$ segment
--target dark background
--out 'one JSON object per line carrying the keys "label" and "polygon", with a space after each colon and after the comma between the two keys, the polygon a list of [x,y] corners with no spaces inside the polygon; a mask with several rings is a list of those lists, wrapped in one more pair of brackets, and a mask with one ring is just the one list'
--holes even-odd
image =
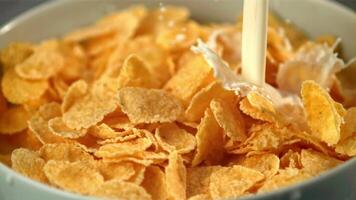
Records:
{"label": "dark background", "polygon": [[[41,3],[47,1],[45,0],[0,0],[0,26],[19,14],[28,9]],[[351,8],[356,11],[356,0],[335,0]]]}

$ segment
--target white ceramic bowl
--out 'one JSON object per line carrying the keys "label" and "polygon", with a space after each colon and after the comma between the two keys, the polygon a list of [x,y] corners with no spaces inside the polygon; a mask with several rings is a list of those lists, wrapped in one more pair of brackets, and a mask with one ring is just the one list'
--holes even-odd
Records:
{"label": "white ceramic bowl", "polygon": [[[181,5],[190,9],[193,17],[199,21],[214,22],[233,21],[242,10],[242,0],[118,0],[59,0],[48,2],[21,15],[4,26],[0,30],[0,48],[12,41],[31,41],[35,42],[47,38],[58,36],[78,27],[88,24],[108,12],[125,8],[131,5],[139,3],[152,7],[157,7],[159,3]],[[356,56],[356,14],[334,2],[327,0],[271,0],[271,7],[283,17],[289,19],[304,30],[307,34],[313,37],[324,34],[333,34],[342,38],[347,59]],[[242,198],[247,200],[356,200],[356,159],[352,159],[344,164],[317,177],[308,181],[269,193]],[[84,200],[93,198],[85,197],[64,192],[33,181],[16,173],[0,163],[0,200],[70,200]]]}

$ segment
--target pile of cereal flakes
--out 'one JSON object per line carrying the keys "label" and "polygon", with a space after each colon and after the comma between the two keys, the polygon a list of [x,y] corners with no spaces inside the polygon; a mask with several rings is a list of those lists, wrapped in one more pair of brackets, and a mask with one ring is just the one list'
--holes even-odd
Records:
{"label": "pile of cereal flakes", "polygon": [[341,53],[341,48],[334,36],[323,36],[314,41],[309,41],[301,31],[271,14],[268,31],[268,49],[266,82],[278,93],[283,90],[287,95],[294,94],[294,100],[289,102],[287,97],[276,101],[255,89],[245,93],[225,89],[224,84],[227,80],[216,78],[219,74],[203,55],[191,51],[191,47],[200,39],[208,44],[219,59],[224,62],[234,76],[239,76],[241,69],[241,19],[234,24],[199,24],[189,18],[189,13],[185,8],[168,6],[163,9],[148,10],[140,5],[102,18],[93,25],[79,29],[61,38],[45,40],[37,44],[20,42],[12,43],[1,50],[0,131],[0,160],[16,171],[35,180],[66,191],[109,199],[199,200],[222,199],[271,191],[311,178],[344,162],[356,154],[356,106],[356,83],[349,74],[356,69],[351,63],[348,67],[333,51]]}

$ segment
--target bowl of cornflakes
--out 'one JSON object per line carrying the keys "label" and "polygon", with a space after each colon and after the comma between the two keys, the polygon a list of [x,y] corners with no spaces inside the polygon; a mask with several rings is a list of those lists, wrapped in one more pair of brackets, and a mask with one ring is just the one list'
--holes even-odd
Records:
{"label": "bowl of cornflakes", "polygon": [[0,29],[0,72],[0,200],[72,199],[175,200],[244,199],[248,200],[289,199],[356,199],[356,123],[356,85],[355,44],[356,26],[353,12],[331,1],[303,0],[271,0],[268,28],[266,82],[265,86],[257,86],[242,80],[241,71],[242,0],[214,0],[112,1],[94,0],[82,1],[59,0],[48,2],[21,15]]}

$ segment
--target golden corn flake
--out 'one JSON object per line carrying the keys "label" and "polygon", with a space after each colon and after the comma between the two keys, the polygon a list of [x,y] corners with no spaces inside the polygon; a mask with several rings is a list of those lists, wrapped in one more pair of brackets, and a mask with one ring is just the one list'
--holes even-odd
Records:
{"label": "golden corn flake", "polygon": [[65,95],[69,87],[69,85],[61,78],[57,77],[53,77],[50,81],[50,82],[53,86],[49,89],[52,90],[57,95],[58,99],[62,100],[63,101]]}
{"label": "golden corn flake", "polygon": [[316,83],[312,81],[305,81],[302,86],[301,94],[309,126],[316,137],[325,142],[329,145],[333,145],[337,144],[340,139],[340,129],[343,119],[337,111],[334,101],[324,89]]}
{"label": "golden corn flake", "polygon": [[110,85],[104,81],[103,81],[102,85],[96,87],[98,88],[93,88],[93,94],[89,94],[81,98],[72,105],[68,110],[68,111],[63,114],[63,120],[68,127],[74,129],[78,130],[88,128],[94,125],[103,120],[106,115],[114,111],[117,107],[117,100],[116,96],[112,93],[111,89],[112,89]]}
{"label": "golden corn flake", "polygon": [[204,113],[204,111],[208,108],[210,103],[213,98],[217,98],[219,97],[223,98],[229,96],[234,96],[236,95],[232,92],[225,90],[218,82],[214,82],[202,89],[194,95],[186,111],[185,112],[185,117],[190,121],[198,121],[203,117]]}
{"label": "golden corn flake", "polygon": [[134,176],[136,172],[134,166],[134,164],[129,162],[113,163],[109,163],[101,161],[99,161],[98,164],[98,168],[100,172],[104,178],[105,181],[116,179],[114,180],[121,180],[125,181],[129,180],[132,176]]}
{"label": "golden corn flake", "polygon": [[60,52],[54,49],[42,48],[40,47],[34,51],[34,53],[23,62],[15,66],[15,70],[18,75],[22,78],[30,80],[45,80],[53,76],[61,70],[64,66],[64,59]]}
{"label": "golden corn flake", "polygon": [[136,124],[131,123],[128,117],[126,116],[121,116],[119,117],[115,117],[106,119],[105,118],[103,122],[109,126],[110,128],[122,130],[129,130],[133,128],[135,128]]}
{"label": "golden corn flake", "polygon": [[254,125],[250,130],[251,133],[249,138],[245,141],[243,145],[237,149],[232,151],[232,153],[240,154],[243,153],[247,153],[251,151],[259,152],[268,151],[278,151],[280,147],[288,142],[289,145],[294,141],[298,142],[300,140],[293,138],[293,134],[292,130],[291,130],[286,127],[278,128],[274,125],[270,124],[265,124],[263,125]]}
{"label": "golden corn flake", "polygon": [[271,101],[259,93],[257,92],[250,92],[247,96],[247,98],[243,99],[240,103],[240,107],[241,111],[255,119],[256,119],[273,123],[278,122],[278,118],[276,110],[275,110]]}
{"label": "golden corn flake", "polygon": [[301,157],[299,152],[294,151],[290,149],[289,148],[288,152],[287,152],[280,158],[280,162],[281,168],[301,168],[302,166],[301,161]]}
{"label": "golden corn flake", "polygon": [[48,121],[52,119],[61,115],[61,112],[60,105],[57,103],[52,102],[44,105],[40,107],[38,111],[33,115],[29,121],[29,128],[34,134],[43,144],[50,143],[54,143],[66,141],[63,138],[53,134],[49,128],[48,125]]}
{"label": "golden corn flake", "polygon": [[119,74],[118,80],[120,87],[132,87],[153,88],[157,88],[160,86],[160,82],[150,73],[149,68],[149,67],[145,66],[149,64],[147,63],[146,63],[140,58],[135,55],[130,55],[125,61],[120,71],[120,76]]}
{"label": "golden corn flake", "polygon": [[247,167],[258,171],[262,173],[267,178],[269,178],[273,176],[278,172],[280,164],[280,161],[278,157],[274,154],[258,154],[246,158],[240,163],[239,164],[245,167]]}
{"label": "golden corn flake", "polygon": [[116,48],[111,55],[108,62],[107,66],[106,73],[111,74],[116,74],[119,66],[121,66],[124,61],[129,55],[134,54],[141,58],[145,63],[147,68],[154,77],[158,80],[160,85],[161,85],[169,79],[171,75],[167,66],[167,60],[168,55],[166,51],[165,51],[156,44],[155,40],[152,36],[148,35],[143,35],[137,37],[133,39],[125,45],[125,48]]}
{"label": "golden corn flake", "polygon": [[316,175],[322,172],[330,169],[342,163],[343,162],[327,155],[325,155],[319,152],[317,152],[313,150],[307,150],[303,149],[301,152],[301,163],[303,167],[303,170],[313,175]]}
{"label": "golden corn flake", "polygon": [[201,167],[193,167],[187,168],[187,196],[188,198],[201,194],[207,194],[209,193],[210,175],[214,172],[218,170],[224,168],[220,166],[203,166]]}
{"label": "golden corn flake", "polygon": [[[101,145],[110,144],[120,142],[124,142],[132,140],[137,138],[142,137],[142,133],[135,132],[131,130],[127,130],[129,131],[118,132],[114,133],[117,135],[114,137],[98,141],[97,143]],[[94,136],[97,137],[101,135],[95,135],[96,133],[95,132]],[[106,134],[105,132],[104,134]],[[103,134],[102,136],[104,136]]]}
{"label": "golden corn flake", "polygon": [[49,160],[44,167],[44,171],[50,183],[56,186],[65,190],[83,194],[91,194],[99,187],[103,184],[104,180],[101,174],[97,171],[93,165],[87,162],[81,161],[74,162]]}
{"label": "golden corn flake", "polygon": [[121,181],[119,180],[113,180],[111,181],[105,182],[105,183],[101,185],[94,191],[93,195],[99,197],[106,199],[117,200],[150,200],[152,199],[150,195],[146,192],[144,188],[133,183]]}
{"label": "golden corn flake", "polygon": [[123,157],[115,158],[103,158],[103,162],[111,163],[115,163],[130,162],[147,167],[153,164],[153,160],[143,159],[139,157],[125,156],[121,156]]}
{"label": "golden corn flake", "polygon": [[[59,78],[67,81],[70,80],[72,84],[73,79],[74,80],[79,80],[83,78],[87,77],[87,73],[84,73],[87,69],[89,61],[88,57],[85,51],[81,45],[79,44],[73,43],[59,42],[59,47],[58,47],[60,52],[65,59],[64,60],[64,67],[60,70],[58,75],[52,78]],[[66,67],[66,66],[70,66],[71,67]]]}
{"label": "golden corn flake", "polygon": [[309,173],[306,173],[298,169],[292,168],[288,168],[284,170],[280,170],[278,174],[269,179],[267,179],[263,185],[258,191],[258,193],[272,191],[278,189],[297,183],[308,179],[312,177]]}
{"label": "golden corn flake", "polygon": [[123,31],[121,32],[131,32],[136,29],[136,27],[141,19],[141,18],[145,16],[146,11],[144,7],[140,6],[136,6],[131,8],[126,11],[114,13],[102,19],[95,24],[97,25],[82,28],[67,35],[64,39],[71,42],[80,42],[95,38],[112,33]]}
{"label": "golden corn flake", "polygon": [[70,86],[65,93],[64,98],[63,96],[63,101],[61,105],[61,109],[63,113],[67,112],[69,109],[69,108],[73,106],[73,104],[81,98],[87,93],[88,87],[87,83],[83,80],[79,80],[70,85]]}
{"label": "golden corn flake", "polygon": [[200,194],[193,196],[188,199],[189,200],[211,200],[212,199],[210,195],[208,194]]}
{"label": "golden corn flake", "polygon": [[335,151],[338,153],[350,156],[355,156],[356,154],[356,136],[354,135],[344,140],[339,142],[335,147]]}
{"label": "golden corn flake", "polygon": [[223,156],[224,152],[223,143],[223,135],[222,130],[219,126],[214,117],[210,109],[209,108],[205,111],[205,115],[198,127],[197,134],[196,132],[197,148],[196,153],[193,158],[192,165],[195,166],[199,164],[203,161],[214,164],[221,160]]}
{"label": "golden corn flake", "polygon": [[94,158],[81,147],[78,145],[74,143],[57,143],[53,144],[46,144],[41,147],[39,151],[40,156],[46,161],[52,160],[61,161],[67,161],[71,162],[80,161],[94,161]]}
{"label": "golden corn flake", "polygon": [[167,122],[171,122],[177,120],[182,114],[183,110],[181,105],[178,100],[171,96],[167,93],[161,90],[137,88],[131,87],[120,89],[118,94],[119,102],[121,108],[123,112],[127,114],[129,118],[132,123],[144,123]]}
{"label": "golden corn flake", "polygon": [[155,166],[151,166],[146,168],[145,175],[144,179],[142,183],[142,187],[151,195],[152,199],[159,200],[166,200],[168,197],[166,182],[165,174],[159,167]]}
{"label": "golden corn flake", "polygon": [[171,52],[180,51],[187,49],[196,42],[200,35],[201,30],[199,26],[196,22],[189,22],[186,24],[178,24],[173,27],[164,30],[160,32],[157,36],[157,43],[163,48]]}
{"label": "golden corn flake", "polygon": [[156,131],[156,137],[159,144],[163,149],[169,152],[177,151],[177,152],[181,154],[188,153],[193,150],[195,149],[196,144],[196,140],[194,136],[183,129],[179,128],[177,125],[173,124],[167,124],[160,126]]}
{"label": "golden corn flake", "polygon": [[168,165],[165,170],[166,175],[166,179],[167,191],[169,195],[169,199],[179,200],[184,199],[186,199],[186,168],[181,157],[177,152],[172,152],[169,157],[169,161]]}
{"label": "golden corn flake", "polygon": [[119,132],[116,131],[110,127],[106,124],[102,124],[92,127],[89,131],[89,133],[94,136],[101,139],[110,139],[115,138],[119,136],[123,136],[124,137],[128,135],[129,135],[130,132],[129,131]]}
{"label": "golden corn flake", "polygon": [[12,134],[17,133],[26,129],[27,127],[27,122],[29,118],[29,113],[21,106],[13,106],[15,107],[11,107],[3,112],[0,113],[0,134]]}
{"label": "golden corn flake", "polygon": [[145,138],[140,138],[133,140],[120,143],[107,144],[100,147],[96,153],[95,151],[95,156],[99,157],[112,158],[124,156],[132,155],[138,152],[144,151],[152,145],[152,143],[149,139]]}
{"label": "golden corn flake", "polygon": [[167,28],[169,28],[169,24],[173,25],[185,22],[188,18],[190,14],[187,8],[174,6],[164,6],[164,9],[156,9],[152,11],[147,15],[138,31],[139,33],[144,34],[151,34],[155,35],[159,33],[163,30]]}
{"label": "golden corn flake", "polygon": [[28,43],[10,43],[9,45],[0,51],[0,62],[2,66],[3,66],[5,70],[12,68],[21,63],[25,60],[32,54],[34,49],[32,45]]}
{"label": "golden corn flake", "polygon": [[243,98],[240,102],[240,107],[239,107],[242,112],[247,115],[253,118],[254,119],[260,120],[268,122],[275,122],[274,118],[270,115],[265,113],[261,113],[259,110],[252,106],[250,102],[249,102],[247,98]]}
{"label": "golden corn flake", "polygon": [[181,66],[180,70],[169,80],[165,86],[165,89],[183,101],[186,106],[192,98],[196,92],[205,87],[211,82],[212,78],[212,70],[210,66],[206,62],[202,56],[195,55]]}
{"label": "golden corn flake", "polygon": [[61,117],[57,117],[48,121],[48,127],[51,132],[55,135],[60,136],[64,138],[72,139],[76,139],[82,137],[87,134],[87,129],[76,130],[68,128]]}
{"label": "golden corn flake", "polygon": [[43,168],[45,164],[45,161],[41,158],[40,157],[38,153],[27,149],[21,148],[14,150],[11,155],[11,165],[14,170],[26,176],[38,181],[46,183],[47,179],[43,171]]}
{"label": "golden corn flake", "polygon": [[134,183],[138,185],[141,185],[144,179],[145,173],[147,166],[136,163],[133,163],[133,168],[135,172],[134,175],[127,181]]}
{"label": "golden corn flake", "polygon": [[35,81],[31,80],[26,80],[22,78],[17,75],[14,69],[8,69],[4,74],[1,82],[2,90],[4,97],[10,102],[16,104],[23,104],[29,102],[27,101],[38,99],[44,94],[48,87],[48,85],[47,81],[43,80],[39,80]]}
{"label": "golden corn flake", "polygon": [[236,165],[230,168],[223,168],[216,171],[211,174],[210,179],[210,183],[209,187],[210,191],[210,194],[213,199],[225,199],[242,196],[243,194],[257,183],[265,178],[263,174],[258,171],[248,168]]}
{"label": "golden corn flake", "polygon": [[344,122],[341,127],[341,140],[345,139],[351,136],[352,136],[352,134],[356,132],[356,107],[353,107],[348,109],[346,114],[344,118]]}
{"label": "golden corn flake", "polygon": [[225,101],[221,99],[215,99],[210,102],[210,107],[214,115],[216,120],[220,126],[224,131],[226,135],[234,141],[238,141],[243,142],[246,138],[245,123],[242,115],[235,104],[231,102],[231,103],[225,100]]}

